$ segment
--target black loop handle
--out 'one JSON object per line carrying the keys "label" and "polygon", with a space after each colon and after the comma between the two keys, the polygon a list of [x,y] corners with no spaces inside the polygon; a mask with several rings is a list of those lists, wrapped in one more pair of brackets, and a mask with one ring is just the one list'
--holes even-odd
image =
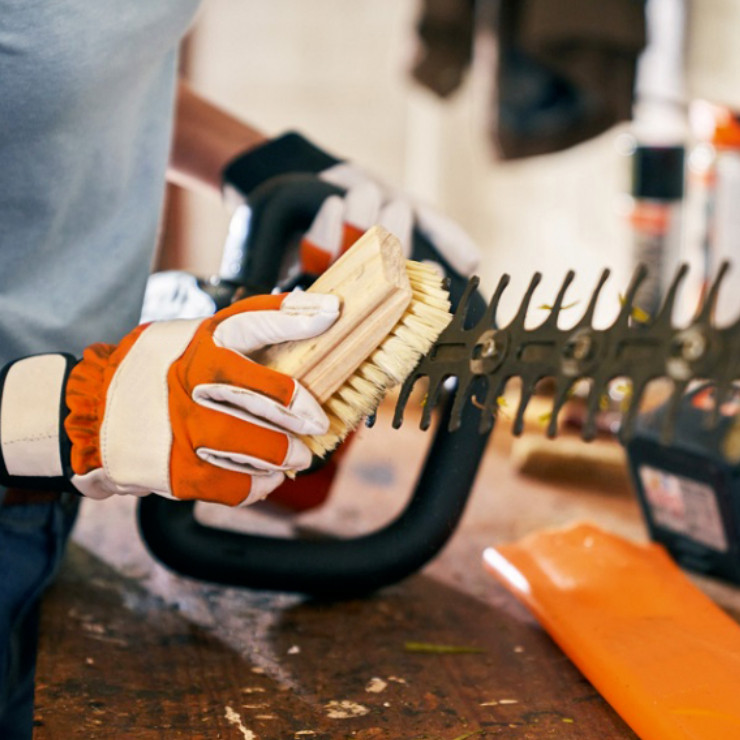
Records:
{"label": "black loop handle", "polygon": [[[469,404],[463,413],[461,427],[454,433],[447,431],[451,402],[447,401],[414,490],[404,510],[388,524],[375,532],[347,539],[291,539],[232,532],[201,525],[194,516],[194,503],[174,501],[155,495],[141,499],[138,512],[140,532],[151,553],[166,566],[183,575],[210,582],[234,586],[306,593],[322,597],[339,598],[366,593],[402,579],[422,567],[445,545],[459,523],[489,436],[478,432],[479,411]],[[279,178],[259,190],[250,201],[252,212],[244,259],[244,269],[238,280],[263,291],[277,279],[287,246],[306,230],[327,195],[341,191],[315,177],[299,175]],[[448,270],[453,304],[457,303],[467,281],[455,273],[420,233],[414,233],[413,258],[435,260]],[[477,293],[471,302],[469,316],[475,320],[485,310],[485,300]],[[393,430],[387,429],[388,439],[392,443]]]}
{"label": "black loop handle", "polygon": [[169,568],[183,575],[210,582],[243,587],[300,592],[322,597],[341,598],[363,594],[398,581],[415,572],[439,552],[455,530],[463,513],[488,437],[477,433],[478,411],[469,406],[464,415],[462,427],[455,433],[448,432],[446,418],[441,420],[414,492],[406,507],[396,519],[378,531],[348,539],[305,540],[280,538],[218,530],[199,524],[194,515],[194,504],[173,501],[154,495],[141,500],[139,507],[139,525],[143,538],[152,554]]}
{"label": "black loop handle", "polygon": [[230,280],[244,287],[249,294],[268,294],[278,285],[281,268],[287,256],[296,250],[301,237],[309,228],[321,205],[329,196],[343,193],[340,189],[319,179],[313,175],[296,174],[276,176],[254,190],[249,198],[249,222],[239,270],[229,276]]}

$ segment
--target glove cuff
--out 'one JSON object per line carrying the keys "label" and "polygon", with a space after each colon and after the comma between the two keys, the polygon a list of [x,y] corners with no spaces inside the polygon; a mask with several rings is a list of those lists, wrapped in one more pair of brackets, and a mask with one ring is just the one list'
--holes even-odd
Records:
{"label": "glove cuff", "polygon": [[70,467],[73,475],[82,475],[103,466],[100,444],[100,433],[105,411],[108,389],[116,371],[131,347],[148,325],[141,324],[117,345],[98,343],[88,346],[83,353],[83,358],[70,373],[66,393],[69,413],[63,424],[71,443],[70,458]]}
{"label": "glove cuff", "polygon": [[291,173],[318,173],[335,165],[341,161],[313,144],[296,132],[289,132],[254,149],[249,150],[230,161],[223,170],[223,188],[236,190],[242,197],[248,197],[253,190],[264,182],[276,176]]}
{"label": "glove cuff", "polygon": [[70,374],[67,386],[67,402],[69,413],[64,422],[64,426],[71,443],[70,458],[70,466],[73,474],[84,474],[93,469],[102,467],[99,439],[99,434],[103,419],[106,393],[110,378],[115,369],[114,360],[116,345],[97,343],[86,348],[83,353],[83,359],[78,363]]}
{"label": "glove cuff", "polygon": [[70,442],[63,426],[63,421],[67,414],[66,397],[67,380],[77,359],[67,354],[44,354],[23,358],[6,365],[0,372],[0,483],[17,488],[53,490],[70,490]]}

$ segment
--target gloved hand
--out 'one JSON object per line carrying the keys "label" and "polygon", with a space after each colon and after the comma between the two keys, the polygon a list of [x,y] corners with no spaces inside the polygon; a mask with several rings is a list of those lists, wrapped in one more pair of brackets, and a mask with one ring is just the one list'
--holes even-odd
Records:
{"label": "gloved hand", "polygon": [[386,202],[378,186],[369,181],[349,188],[344,196],[332,195],[323,202],[313,221],[301,241],[299,250],[302,271],[317,275],[322,273],[342,254],[346,251],[373,225],[379,224],[395,235],[399,240],[406,256],[410,255],[412,242],[413,214],[408,202],[398,199]]}
{"label": "gloved hand", "polygon": [[[460,226],[428,206],[416,203],[387,187],[355,165],[342,161],[323,151],[296,133],[289,133],[241,155],[230,162],[224,170],[223,177],[225,194],[248,200],[250,195],[258,186],[274,177],[291,173],[315,173],[322,179],[347,191],[346,199],[357,187],[372,185],[381,200],[381,210],[406,211],[411,214],[411,224],[425,236],[455,271],[464,276],[470,275],[479,263],[479,252],[475,244]],[[406,234],[399,234],[388,228],[403,240]],[[410,238],[406,243],[410,249]]]}
{"label": "gloved hand", "polygon": [[142,495],[152,492],[174,499],[196,499],[243,506],[262,499],[283,481],[286,471],[308,468],[313,456],[297,435],[324,434],[329,422],[316,400],[294,379],[258,364],[247,356],[264,345],[316,336],[326,330],[339,314],[337,297],[296,292],[285,295],[257,296],[240,301],[206,319],[158,322],[138,327],[116,345],[95,344],[87,348],[80,363],[65,355],[41,355],[21,359],[4,368],[0,377],[0,483],[20,487],[73,487],[89,497],[103,498],[115,493]]}

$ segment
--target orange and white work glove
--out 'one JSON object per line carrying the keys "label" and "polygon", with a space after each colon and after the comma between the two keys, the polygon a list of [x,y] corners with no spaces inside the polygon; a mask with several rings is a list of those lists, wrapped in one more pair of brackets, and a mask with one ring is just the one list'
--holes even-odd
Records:
{"label": "orange and white work glove", "polygon": [[75,488],[88,497],[103,498],[115,494],[145,495],[152,492],[174,499],[195,499],[243,506],[263,499],[284,480],[286,470],[305,470],[313,457],[299,436],[325,433],[329,422],[316,400],[294,379],[256,363],[248,355],[267,345],[317,336],[336,320],[340,308],[335,296],[295,292],[283,295],[257,296],[243,300],[204,320],[178,320],[140,325],[117,345],[95,344],[85,350],[81,362],[62,354],[35,355],[11,363],[0,373],[0,485],[37,488]]}
{"label": "orange and white work glove", "polygon": [[[442,258],[460,275],[469,276],[476,268],[480,260],[479,250],[468,234],[457,223],[430,207],[417,202],[388,186],[356,165],[339,159],[321,149],[297,133],[291,132],[269,141],[234,158],[223,171],[223,185],[226,196],[232,201],[248,203],[251,194],[264,183],[279,176],[295,173],[316,174],[320,179],[346,191],[345,199],[357,188],[372,184],[380,198],[380,210],[405,210],[410,216],[410,224],[426,237]],[[407,239],[390,227],[389,230],[405,242],[408,256],[411,246],[409,227]],[[366,224],[354,224],[364,231],[378,221]],[[363,196],[353,196],[360,200],[368,196],[366,192]]]}

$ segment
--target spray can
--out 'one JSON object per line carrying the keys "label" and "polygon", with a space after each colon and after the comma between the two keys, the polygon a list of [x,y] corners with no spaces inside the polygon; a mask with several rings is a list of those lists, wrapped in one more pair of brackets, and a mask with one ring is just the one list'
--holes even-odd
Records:
{"label": "spray can", "polygon": [[[740,117],[724,110],[718,119],[713,139],[715,151],[714,170],[714,200],[709,227],[708,268],[711,278],[717,271],[721,263],[726,260],[731,263],[733,270],[728,280],[735,285],[739,285],[737,272],[740,267],[740,170]],[[740,308],[737,291],[726,290],[720,291],[715,316],[717,322],[721,324],[734,320]]]}
{"label": "spray can", "polygon": [[681,145],[659,146],[638,145],[635,149],[632,160],[632,208],[630,216],[633,238],[633,264],[644,264],[648,269],[648,276],[635,297],[634,304],[648,314],[655,315],[668,284],[681,258],[682,226],[682,205],[684,193],[684,170],[685,148]]}
{"label": "spray can", "polygon": [[[736,264],[740,255],[740,213],[737,208],[740,197],[740,118],[726,109],[716,107],[702,101],[693,103],[697,140],[689,154],[687,171],[688,183],[687,201],[686,260],[695,268],[696,278],[690,276],[690,282],[699,298],[705,294],[722,261],[727,259]],[[728,291],[721,291],[716,318],[721,322],[720,314],[729,319],[737,315],[737,297]],[[728,311],[728,302],[735,308]]]}

